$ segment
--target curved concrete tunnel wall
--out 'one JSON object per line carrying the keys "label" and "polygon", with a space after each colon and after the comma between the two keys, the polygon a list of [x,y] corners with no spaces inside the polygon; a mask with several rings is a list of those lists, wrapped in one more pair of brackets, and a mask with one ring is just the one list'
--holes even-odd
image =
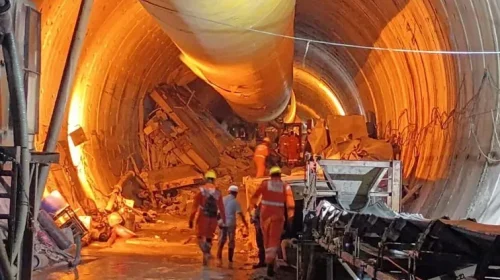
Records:
{"label": "curved concrete tunnel wall", "polygon": [[[403,149],[404,173],[416,184],[424,184],[419,197],[407,210],[418,211],[427,216],[447,215],[453,218],[473,217],[488,223],[500,223],[500,217],[493,212],[500,206],[498,182],[500,165],[489,164],[479,148],[486,154],[491,151],[500,152],[494,132],[491,112],[498,104],[496,85],[499,79],[499,55],[439,55],[362,50],[311,43],[305,56],[306,42],[296,41],[295,46],[295,65],[319,77],[335,92],[347,114],[364,114],[371,111],[375,113],[380,135],[386,137],[399,133],[404,141]],[[75,86],[70,119],[76,119],[89,137],[81,152],[88,180],[95,193],[106,192],[117,181],[122,169],[121,165],[131,154],[140,152],[138,134],[137,114],[141,97],[155,85],[167,79],[169,73],[182,65],[178,58],[179,52],[152,17],[148,15],[139,2],[134,0],[115,0],[111,1],[96,1]],[[297,0],[295,26],[295,35],[312,39],[390,48],[475,51],[498,50],[498,31],[495,23],[500,17],[500,5],[496,1],[380,0],[376,1],[354,0],[332,1],[310,0]],[[42,102],[44,106],[40,122],[42,129],[46,127],[63,64],[71,33],[79,1],[39,0],[43,18],[42,89]],[[317,114],[323,115],[327,110],[307,94],[296,93],[298,103],[317,110]],[[298,88],[309,88],[296,80]],[[494,110],[493,119],[498,118]]]}

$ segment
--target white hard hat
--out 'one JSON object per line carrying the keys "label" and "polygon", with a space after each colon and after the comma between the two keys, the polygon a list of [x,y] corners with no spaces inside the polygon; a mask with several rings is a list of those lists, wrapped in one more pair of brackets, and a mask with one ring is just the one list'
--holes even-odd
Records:
{"label": "white hard hat", "polygon": [[231,185],[228,189],[229,192],[238,192],[239,189],[238,186],[234,185]]}
{"label": "white hard hat", "polygon": [[113,227],[122,223],[123,221],[123,219],[121,215],[117,212],[114,212],[107,216],[108,220],[108,224],[112,227]]}

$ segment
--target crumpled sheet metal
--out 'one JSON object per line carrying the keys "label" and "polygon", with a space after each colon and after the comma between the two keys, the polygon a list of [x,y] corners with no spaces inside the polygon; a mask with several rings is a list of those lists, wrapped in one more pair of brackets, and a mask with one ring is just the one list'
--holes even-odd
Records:
{"label": "crumpled sheet metal", "polygon": [[312,153],[316,154],[320,154],[323,151],[328,147],[328,135],[326,129],[326,128],[323,122],[318,122],[311,131],[311,132],[308,137],[308,139],[310,143],[312,151]]}
{"label": "crumpled sheet metal", "polygon": [[362,137],[362,138],[353,140],[349,140],[344,142],[337,145],[338,154],[335,156],[341,159],[352,160],[393,160],[393,149],[390,143],[384,140],[380,140],[374,139],[367,137]]}
{"label": "crumpled sheet metal", "polygon": [[[368,135],[365,117],[360,115],[339,116],[335,115],[330,115],[326,119],[331,141],[334,142],[341,142],[345,139],[347,139],[349,135],[352,135],[352,139],[358,139],[362,137],[367,137]],[[342,139],[340,141],[337,139]]]}
{"label": "crumpled sheet metal", "polygon": [[393,149],[390,143],[384,140],[380,140],[369,138],[365,120],[363,116],[355,115],[350,116],[328,116],[326,121],[327,125],[320,121],[315,126],[308,137],[312,150],[313,154],[321,154],[324,159],[365,160],[389,160],[393,159]]}

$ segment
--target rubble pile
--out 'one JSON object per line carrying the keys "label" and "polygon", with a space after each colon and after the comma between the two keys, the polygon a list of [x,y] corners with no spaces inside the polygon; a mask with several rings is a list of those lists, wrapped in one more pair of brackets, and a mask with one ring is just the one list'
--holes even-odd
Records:
{"label": "rubble pile", "polygon": [[[203,173],[210,169],[214,169],[218,174],[217,184],[221,187],[226,187],[231,183],[241,181],[241,174],[249,171],[251,165],[252,151],[248,144],[238,139],[234,139],[202,106],[196,99],[195,93],[185,86],[177,87],[161,85],[147,96],[155,103],[156,107],[143,122],[143,132],[140,136],[143,148],[143,159],[146,164],[141,176],[150,191],[164,191],[176,188],[197,185],[203,181]],[[148,196],[145,191],[142,196]]]}
{"label": "rubble pile", "polygon": [[326,122],[320,122],[313,128],[309,138],[313,153],[322,155],[323,158],[330,159],[355,160],[390,160],[394,158],[394,145],[388,141],[384,140],[379,140],[368,137],[368,133],[366,123],[363,116],[355,115],[350,116],[331,116],[327,117]]}
{"label": "rubble pile", "polygon": [[[224,178],[229,176],[233,182],[238,182],[238,183],[242,181],[242,176],[250,171],[252,164],[253,151],[252,150],[247,143],[239,139],[235,139],[232,144],[222,153],[220,158],[221,164],[215,170],[218,174]],[[221,182],[222,184],[227,182]],[[227,184],[223,186],[227,186]]]}

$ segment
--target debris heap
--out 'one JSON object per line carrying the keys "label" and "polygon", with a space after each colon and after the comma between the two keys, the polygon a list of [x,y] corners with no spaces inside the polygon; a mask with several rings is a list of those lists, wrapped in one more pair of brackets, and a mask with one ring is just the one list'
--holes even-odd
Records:
{"label": "debris heap", "polygon": [[[218,183],[222,188],[235,181],[241,181],[241,174],[249,170],[251,163],[252,151],[245,142],[233,138],[211,115],[197,100],[194,92],[187,87],[178,87],[163,85],[153,90],[144,100],[145,105],[149,99],[156,106],[141,124],[143,128],[140,136],[145,166],[144,171],[141,177],[146,179],[146,185],[154,191],[164,191],[175,188],[195,185],[202,182],[204,172],[210,169],[215,169],[218,174]],[[140,116],[144,115],[144,106]]]}
{"label": "debris heap", "polygon": [[328,116],[325,122],[320,122],[313,128],[309,138],[313,153],[317,154],[321,154],[323,158],[330,159],[357,160],[390,160],[395,158],[397,153],[397,147],[389,141],[383,140],[379,140],[368,137],[368,133],[365,118],[358,115],[350,116]]}

